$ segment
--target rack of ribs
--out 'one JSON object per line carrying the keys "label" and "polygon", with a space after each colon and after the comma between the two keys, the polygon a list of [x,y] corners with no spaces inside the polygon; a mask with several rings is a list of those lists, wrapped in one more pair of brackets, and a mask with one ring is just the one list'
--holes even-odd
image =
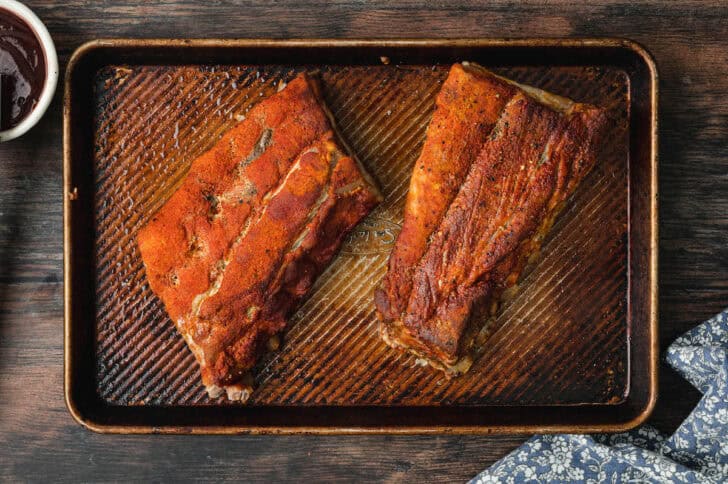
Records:
{"label": "rack of ribs", "polygon": [[422,151],[415,165],[405,206],[403,226],[389,260],[388,271],[375,295],[382,338],[391,346],[409,351],[451,376],[466,372],[472,364],[474,342],[486,316],[493,312],[503,291],[516,283],[527,261],[538,253],[542,241],[565,202],[596,162],[597,151],[607,124],[607,118],[602,110],[504,79],[475,64],[464,63],[453,66],[436,99],[436,109],[427,131]]}
{"label": "rack of ribs", "polygon": [[226,133],[213,148],[194,161],[180,187],[139,232],[137,239],[150,287],[159,298],[200,365],[202,382],[213,399],[225,392],[230,400],[247,400],[252,390],[251,370],[262,353],[279,347],[278,334],[286,327],[286,320],[334,256],[348,232],[382,200],[376,185],[336,133],[334,122],[321,98],[318,82],[302,73],[279,92],[256,105],[243,121]]}

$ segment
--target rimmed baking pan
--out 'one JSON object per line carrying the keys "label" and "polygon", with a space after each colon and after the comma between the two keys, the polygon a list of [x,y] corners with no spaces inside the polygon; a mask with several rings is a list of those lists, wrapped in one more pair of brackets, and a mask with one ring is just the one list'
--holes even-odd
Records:
{"label": "rimmed baking pan", "polygon": [[[73,417],[92,430],[115,433],[479,433],[619,431],[639,425],[653,409],[657,393],[657,79],[655,64],[642,47],[623,39],[474,40],[101,40],[83,45],[72,57],[66,74],[64,116],[65,397]],[[209,398],[198,380],[198,366],[147,283],[134,238],[137,231],[173,192],[193,159],[205,151],[252,106],[303,69],[321,78],[323,95],[347,141],[380,184],[386,200],[353,233],[290,322],[281,350],[266,356],[256,369],[256,390],[247,405]],[[503,305],[475,365],[467,375],[450,380],[409,356],[392,350],[378,339],[372,293],[384,273],[387,257],[402,220],[402,208],[411,169],[422,143],[436,93],[452,62],[472,60],[515,80],[605,108],[615,123],[599,163],[569,202],[544,245],[540,261],[521,281],[516,296]]]}

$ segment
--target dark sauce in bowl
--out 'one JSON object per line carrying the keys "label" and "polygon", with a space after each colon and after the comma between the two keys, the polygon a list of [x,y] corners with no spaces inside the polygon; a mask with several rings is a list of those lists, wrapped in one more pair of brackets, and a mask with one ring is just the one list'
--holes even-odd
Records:
{"label": "dark sauce in bowl", "polygon": [[6,130],[18,125],[37,105],[45,82],[47,73],[45,55],[40,43],[32,29],[25,22],[10,11],[0,8],[0,130]]}

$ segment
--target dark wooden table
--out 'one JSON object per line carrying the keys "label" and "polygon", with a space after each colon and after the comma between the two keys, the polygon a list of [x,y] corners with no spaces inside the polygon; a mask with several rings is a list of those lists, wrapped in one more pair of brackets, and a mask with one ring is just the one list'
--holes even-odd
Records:
{"label": "dark wooden table", "polygon": [[[684,331],[728,305],[728,29],[728,5],[724,2],[601,2],[590,5],[563,1],[545,7],[539,2],[443,2],[405,1],[401,3],[315,0],[302,5],[295,2],[174,1],[154,2],[119,1],[91,2],[76,0],[48,2],[27,2],[44,21],[55,39],[62,67],[81,42],[102,37],[452,37],[605,36],[627,37],[643,43],[656,57],[661,76],[660,151],[660,327],[662,349]],[[61,86],[45,119],[25,137],[0,146],[0,480],[39,480],[45,476],[64,481],[288,478],[439,481],[468,479],[521,443],[527,436],[470,437],[382,436],[315,437],[119,436],[92,434],[74,422],[64,406],[62,386],[62,241]],[[696,404],[700,394],[663,364],[659,403],[650,423],[670,433]]]}

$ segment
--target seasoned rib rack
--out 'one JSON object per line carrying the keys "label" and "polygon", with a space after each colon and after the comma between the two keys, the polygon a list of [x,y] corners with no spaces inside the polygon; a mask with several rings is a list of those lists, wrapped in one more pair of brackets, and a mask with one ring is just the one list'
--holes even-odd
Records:
{"label": "seasoned rib rack", "polygon": [[265,349],[278,347],[277,334],[284,329],[287,317],[335,255],[344,237],[382,198],[366,172],[345,149],[335,133],[332,119],[320,98],[317,83],[302,73],[281,91],[257,105],[209,151],[194,161],[181,186],[138,234],[137,238],[150,286],[160,298],[200,365],[202,381],[211,397],[218,397],[224,390],[230,400],[247,400],[251,390],[250,370]]}
{"label": "seasoned rib rack", "polygon": [[431,365],[454,375],[467,371],[472,362],[471,351],[481,318],[498,299],[503,290],[515,284],[527,260],[539,251],[541,242],[564,203],[596,161],[596,151],[607,119],[601,110],[503,79],[476,65],[454,64],[437,98],[436,107],[420,157],[416,162],[405,207],[404,223],[389,262],[388,272],[375,296],[383,339],[392,346],[406,349],[426,359]]}

